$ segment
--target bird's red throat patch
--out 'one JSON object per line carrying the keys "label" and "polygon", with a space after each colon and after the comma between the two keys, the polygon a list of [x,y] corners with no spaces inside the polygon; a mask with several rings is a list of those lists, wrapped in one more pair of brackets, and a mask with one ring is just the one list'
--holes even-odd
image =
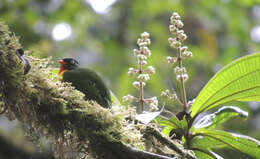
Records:
{"label": "bird's red throat patch", "polygon": [[57,61],[60,63],[60,66],[58,74],[59,75],[63,76],[64,72],[68,71],[67,70],[65,65],[67,64],[62,60]]}

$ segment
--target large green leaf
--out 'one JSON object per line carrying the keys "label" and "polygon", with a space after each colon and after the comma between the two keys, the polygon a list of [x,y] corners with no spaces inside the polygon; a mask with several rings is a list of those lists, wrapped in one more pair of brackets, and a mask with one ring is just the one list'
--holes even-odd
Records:
{"label": "large green leaf", "polygon": [[243,57],[233,62],[225,67],[214,76],[202,90],[197,97],[194,103],[191,108],[191,116],[193,117],[202,112],[210,109],[227,102],[236,100],[245,101],[260,101],[260,54],[259,53],[255,54]]}
{"label": "large green leaf", "polygon": [[214,152],[200,149],[195,149],[197,150],[192,150],[194,151],[197,158],[200,159],[224,159],[222,157],[215,153]]}
{"label": "large green leaf", "polygon": [[197,128],[205,128],[203,127],[211,128],[215,128],[216,126],[225,122],[231,118],[235,116],[246,117],[248,116],[248,112],[245,111],[237,107],[231,106],[223,106],[215,112],[211,114],[206,115],[201,118],[196,122],[194,123],[194,127]]}
{"label": "large green leaf", "polygon": [[224,131],[209,129],[205,129],[201,128],[203,129],[196,129],[194,133],[203,137],[206,137],[214,139],[214,140],[210,141],[209,139],[209,142],[213,142],[213,144],[215,139],[216,140],[223,143],[224,144],[229,147],[234,149],[251,156],[255,158],[260,158],[260,142],[250,137],[238,134],[230,133]]}
{"label": "large green leaf", "polygon": [[170,134],[171,130],[175,130],[175,133],[179,133],[183,135],[187,130],[188,126],[187,120],[185,119],[184,119],[180,121],[178,119],[176,116],[172,116],[170,119],[166,120],[162,120],[158,122],[160,125],[161,126],[165,126],[164,130],[163,128],[163,133],[168,136]]}
{"label": "large green leaf", "polygon": [[226,145],[218,140],[217,139],[206,136],[197,136],[192,139],[190,145],[191,143],[190,147],[193,148],[198,148],[206,150],[216,149],[226,147]]}
{"label": "large green leaf", "polygon": [[172,116],[169,120],[162,120],[158,122],[160,125],[160,126],[171,127],[173,129],[178,129],[182,128],[181,122],[178,120],[176,116]]}

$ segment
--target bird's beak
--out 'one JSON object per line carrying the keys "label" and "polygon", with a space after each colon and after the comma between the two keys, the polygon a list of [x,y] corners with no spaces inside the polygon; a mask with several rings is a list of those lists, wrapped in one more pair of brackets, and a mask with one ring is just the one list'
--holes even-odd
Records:
{"label": "bird's beak", "polygon": [[58,63],[62,64],[60,65],[65,65],[65,62],[63,60],[59,60]]}

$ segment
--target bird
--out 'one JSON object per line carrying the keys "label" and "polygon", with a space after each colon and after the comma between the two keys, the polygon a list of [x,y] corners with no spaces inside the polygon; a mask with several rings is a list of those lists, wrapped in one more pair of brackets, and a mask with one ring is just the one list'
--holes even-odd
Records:
{"label": "bird", "polygon": [[95,101],[100,105],[105,108],[110,108],[111,106],[111,99],[110,92],[101,78],[97,73],[87,68],[83,68],[79,67],[79,62],[72,58],[62,58],[64,59],[58,61],[60,65],[59,71],[58,74],[62,77],[61,81],[64,82],[69,82],[78,90],[85,94],[85,99],[87,100],[91,100]]}

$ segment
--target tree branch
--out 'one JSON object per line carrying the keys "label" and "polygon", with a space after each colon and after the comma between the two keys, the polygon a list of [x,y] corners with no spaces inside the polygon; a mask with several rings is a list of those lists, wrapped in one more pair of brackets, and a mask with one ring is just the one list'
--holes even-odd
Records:
{"label": "tree branch", "polygon": [[7,26],[0,22],[0,92],[3,103],[4,115],[11,120],[16,119],[30,127],[31,130],[38,132],[47,137],[51,141],[53,150],[55,154],[56,158],[71,158],[80,157],[90,152],[95,157],[99,159],[109,158],[118,159],[169,159],[169,157],[156,154],[149,152],[139,150],[128,146],[121,141],[128,136],[122,134],[122,120],[115,116],[107,109],[100,107],[97,103],[85,101],[82,93],[76,90],[67,83],[56,82],[51,77],[51,68],[47,67],[48,60],[44,59],[41,60],[30,57],[32,68],[29,74],[24,75],[24,64],[16,54],[16,50],[21,48],[17,38],[9,31]]}

